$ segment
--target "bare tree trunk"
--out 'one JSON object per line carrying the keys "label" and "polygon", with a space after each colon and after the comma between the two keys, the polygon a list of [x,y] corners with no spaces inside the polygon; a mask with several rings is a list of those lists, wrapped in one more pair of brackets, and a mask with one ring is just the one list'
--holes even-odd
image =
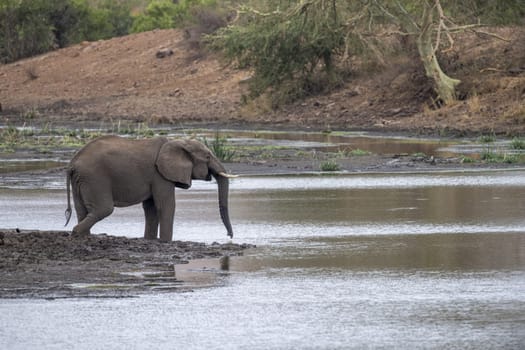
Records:
{"label": "bare tree trunk", "polygon": [[420,29],[420,32],[416,40],[419,54],[424,66],[427,77],[433,80],[434,87],[439,99],[445,104],[449,104],[456,99],[456,87],[461,81],[450,77],[443,72],[437,59],[435,49],[432,41],[433,39],[433,22],[432,9],[425,5],[423,16],[423,22]]}

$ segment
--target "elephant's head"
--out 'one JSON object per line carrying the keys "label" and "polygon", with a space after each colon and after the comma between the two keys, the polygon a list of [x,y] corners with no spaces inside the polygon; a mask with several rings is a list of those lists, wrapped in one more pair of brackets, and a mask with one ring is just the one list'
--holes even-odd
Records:
{"label": "elephant's head", "polygon": [[229,178],[235,176],[227,174],[225,168],[206,146],[200,142],[195,140],[175,140],[164,143],[159,152],[156,162],[157,169],[163,177],[173,182],[175,186],[186,189],[191,188],[192,179],[210,181],[212,176],[216,179],[218,186],[219,207],[221,218],[227,230],[229,236],[232,237],[233,233],[229,217],[228,206]]}

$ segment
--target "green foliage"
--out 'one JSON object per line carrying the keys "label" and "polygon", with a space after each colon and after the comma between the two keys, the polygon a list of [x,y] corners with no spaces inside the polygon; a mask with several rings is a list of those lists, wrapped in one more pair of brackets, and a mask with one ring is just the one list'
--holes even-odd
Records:
{"label": "green foliage", "polygon": [[119,122],[111,125],[109,129],[90,130],[78,129],[74,129],[62,127],[57,128],[51,123],[47,123],[41,128],[36,128],[31,125],[31,118],[26,118],[27,122],[23,126],[19,128],[12,126],[0,128],[0,151],[7,152],[13,152],[19,149],[28,149],[42,151],[46,151],[57,148],[62,149],[78,148],[97,137],[106,134],[118,134],[133,138],[149,138],[165,132],[159,131],[152,129],[145,123],[137,123]]}
{"label": "green foliage", "polygon": [[67,45],[85,40],[93,41],[103,39],[108,39],[112,37],[125,35],[129,33],[133,20],[131,14],[131,9],[129,4],[124,1],[103,0],[98,2],[96,6],[92,6],[88,0],[71,0],[77,13],[77,20],[76,24],[68,27],[74,29],[68,31],[69,35]]}
{"label": "green foliage", "polygon": [[521,25],[525,24],[524,20],[525,16],[525,1],[521,0],[507,0],[503,1],[495,0],[472,0],[464,2],[457,2],[457,6],[466,8],[464,12],[461,8],[459,13],[466,13],[472,15],[470,17],[479,18],[482,23],[492,25],[509,25],[516,24]]}
{"label": "green foliage", "polygon": [[372,154],[370,153],[372,152],[360,149],[354,149],[349,152],[350,156],[364,156]]}
{"label": "green foliage", "polygon": [[517,150],[525,150],[525,140],[524,140],[520,138],[514,138],[511,142],[511,148]]}
{"label": "green foliage", "polygon": [[465,164],[475,163],[475,159],[471,157],[467,156],[462,156],[461,159],[461,163],[467,163]]}
{"label": "green foliage", "polygon": [[320,166],[321,171],[331,172],[332,171],[338,171],[340,170],[340,166],[336,161],[332,160],[328,160],[323,162],[322,162]]}
{"label": "green foliage", "polygon": [[506,163],[511,164],[518,163],[523,161],[521,156],[516,154],[510,154],[506,153],[496,152],[490,149],[485,150],[481,154],[480,159],[488,163]]}
{"label": "green foliage", "polygon": [[[334,54],[344,46],[346,34],[335,1],[316,1],[310,2],[290,1],[285,3],[281,1],[271,12],[262,13],[254,9],[247,9],[241,12],[242,18],[237,25],[229,25],[208,38],[211,47],[223,52],[228,59],[242,67],[251,67],[254,71],[254,76],[250,81],[251,97],[259,96],[271,87],[274,106],[292,101],[307,95],[329,90],[340,82],[334,62]],[[279,6],[285,7],[287,3],[291,5],[283,10],[279,10]]]}
{"label": "green foliage", "polygon": [[496,140],[496,136],[493,134],[483,134],[485,135],[481,135],[478,139],[480,143],[494,143]]}
{"label": "green foliage", "polygon": [[94,40],[105,39],[115,36],[127,34],[131,25],[130,6],[124,1],[118,1],[104,0],[98,1],[96,6],[91,5],[91,1],[87,0],[0,0],[0,62],[8,62],[46,52],[55,48],[67,46],[85,40]]}
{"label": "green foliage", "polygon": [[24,0],[20,1],[12,0],[5,0],[0,3],[0,62],[9,62],[24,57],[44,52],[50,49],[53,44],[52,29],[52,24],[48,21],[42,20],[40,13],[47,13],[45,1],[39,0]]}
{"label": "green foliage", "polygon": [[227,162],[231,162],[236,154],[235,150],[230,146],[228,145],[228,141],[226,137],[221,137],[217,131],[213,140],[209,142],[206,137],[203,138],[203,142],[214,154],[220,161]]}
{"label": "green foliage", "polygon": [[180,27],[192,18],[192,9],[199,6],[206,7],[211,6],[216,4],[216,0],[182,0],[175,2],[171,0],[151,0],[144,12],[135,17],[132,26],[132,32],[139,32],[157,29],[166,29]]}
{"label": "green foliage", "polygon": [[155,131],[149,127],[146,123],[141,122],[136,125],[133,123],[119,120],[118,122],[111,125],[111,127],[106,131],[113,134],[126,135],[133,135],[139,137],[147,138],[155,136]]}

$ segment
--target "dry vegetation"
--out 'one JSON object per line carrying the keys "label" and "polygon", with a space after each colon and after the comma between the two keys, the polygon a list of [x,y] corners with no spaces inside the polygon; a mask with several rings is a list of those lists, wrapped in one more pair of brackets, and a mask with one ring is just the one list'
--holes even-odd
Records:
{"label": "dry vegetation", "polygon": [[[521,28],[490,28],[506,41],[472,33],[466,33],[459,37],[453,50],[439,57],[448,75],[461,79],[460,100],[444,108],[434,108],[431,98],[431,87],[409,42],[396,43],[401,53],[388,57],[387,66],[383,67],[352,61],[353,75],[343,87],[327,95],[312,97],[274,111],[264,97],[246,103],[243,97],[246,88],[243,83],[250,77],[250,71],[240,71],[226,65],[213,55],[197,52],[187,42],[181,30],[158,30],[103,41],[87,42],[32,58],[0,66],[0,102],[3,108],[2,119],[14,122],[26,119],[71,121],[107,119],[127,119],[183,125],[199,123],[216,123],[223,127],[231,127],[246,123],[271,128],[281,125],[292,128],[336,129],[367,129],[442,134],[477,134],[490,132],[512,135],[524,135],[525,128],[525,29]],[[158,59],[155,54],[162,49],[172,49],[173,55]]]}

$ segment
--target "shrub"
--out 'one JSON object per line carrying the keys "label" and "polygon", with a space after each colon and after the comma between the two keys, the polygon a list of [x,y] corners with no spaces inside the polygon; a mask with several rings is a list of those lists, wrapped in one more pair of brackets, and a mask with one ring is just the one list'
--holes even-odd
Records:
{"label": "shrub", "polygon": [[[246,10],[239,24],[229,26],[219,30],[207,39],[211,47],[223,53],[228,59],[242,67],[251,67],[255,73],[249,82],[252,99],[268,91],[272,94],[273,107],[310,95],[329,90],[341,84],[341,74],[338,74],[334,61],[335,51],[344,46],[346,33],[343,29],[335,3],[318,1],[309,3],[291,1],[289,7],[281,11],[277,10],[262,14],[254,9]],[[279,2],[279,6],[286,6],[284,2]]]}
{"label": "shrub", "polygon": [[192,9],[198,6],[202,6],[204,7],[211,6],[216,4],[216,0],[182,0],[175,2],[171,0],[152,0],[147,6],[144,13],[140,14],[133,19],[132,32],[139,32],[157,29],[167,29],[171,28],[182,27],[186,22],[190,20],[192,13]]}
{"label": "shrub", "polygon": [[91,40],[106,39],[114,36],[127,34],[131,25],[130,5],[123,1],[102,0],[93,5],[87,0],[1,0],[0,5],[0,54],[0,62],[11,62],[21,58],[37,55],[59,47],[64,47],[85,40]]}

